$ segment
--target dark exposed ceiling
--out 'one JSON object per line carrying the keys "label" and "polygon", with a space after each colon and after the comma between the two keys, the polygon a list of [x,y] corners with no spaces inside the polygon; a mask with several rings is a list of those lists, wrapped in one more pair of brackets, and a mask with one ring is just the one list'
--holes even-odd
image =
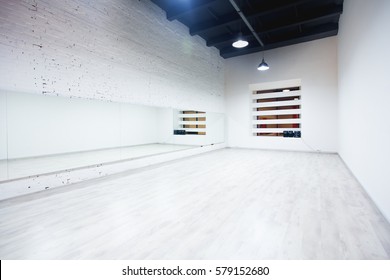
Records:
{"label": "dark exposed ceiling", "polygon": [[[339,18],[343,10],[343,0],[234,0],[253,28],[264,46],[261,46],[244,22],[229,0],[151,0],[165,11],[168,20],[178,20],[189,27],[190,35],[200,35],[206,42],[208,46],[218,48],[223,59],[271,49],[314,40],[337,35]],[[249,43],[247,47],[240,49],[232,47],[232,43],[236,40],[240,31]]]}

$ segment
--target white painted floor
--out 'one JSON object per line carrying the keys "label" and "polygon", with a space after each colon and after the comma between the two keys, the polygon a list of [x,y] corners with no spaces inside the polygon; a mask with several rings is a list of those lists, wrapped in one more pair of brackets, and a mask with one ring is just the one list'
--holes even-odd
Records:
{"label": "white painted floor", "polygon": [[127,174],[118,175],[0,202],[0,259],[7,259],[390,259],[390,225],[385,220],[347,169],[337,155],[290,152],[282,152],[236,149],[224,149]]}
{"label": "white painted floor", "polygon": [[19,159],[5,160],[0,160],[0,181],[13,179],[48,173],[74,168],[78,168],[88,166],[104,163],[136,158],[158,154],[177,151],[192,148],[197,146],[183,145],[159,144],[147,144],[145,145],[130,146],[126,147],[106,149],[91,151],[45,156]]}

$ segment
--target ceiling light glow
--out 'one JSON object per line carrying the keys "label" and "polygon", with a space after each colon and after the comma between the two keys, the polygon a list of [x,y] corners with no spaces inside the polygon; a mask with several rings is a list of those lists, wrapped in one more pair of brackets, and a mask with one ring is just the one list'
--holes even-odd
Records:
{"label": "ceiling light glow", "polygon": [[248,46],[249,43],[247,41],[240,39],[236,41],[232,44],[233,47],[238,48],[242,48]]}

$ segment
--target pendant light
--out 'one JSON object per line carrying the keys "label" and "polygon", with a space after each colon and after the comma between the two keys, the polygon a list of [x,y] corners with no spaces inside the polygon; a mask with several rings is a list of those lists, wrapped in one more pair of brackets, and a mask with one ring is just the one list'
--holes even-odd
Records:
{"label": "pendant light", "polygon": [[257,68],[259,71],[265,71],[269,69],[270,68],[268,64],[265,62],[264,57],[264,52],[263,55],[262,61]]}
{"label": "pendant light", "polygon": [[[257,40],[260,45],[263,50],[265,46],[263,42],[258,35],[252,25],[247,18],[240,7],[236,2],[238,0],[228,0],[246,25],[249,30],[252,34],[255,39]],[[267,70],[270,68],[268,64],[265,62],[264,57],[264,52],[262,61],[257,68],[258,70],[263,71]],[[240,31],[241,33],[241,29],[240,27]]]}
{"label": "pendant light", "polygon": [[248,46],[249,43],[243,38],[241,30],[241,20],[239,24],[239,29],[240,31],[236,41],[232,43],[232,46],[236,48],[243,48],[247,46]]}
{"label": "pendant light", "polygon": [[242,37],[242,33],[240,32],[236,41],[234,42],[233,42],[232,46],[236,48],[242,48],[248,46],[249,43]]}

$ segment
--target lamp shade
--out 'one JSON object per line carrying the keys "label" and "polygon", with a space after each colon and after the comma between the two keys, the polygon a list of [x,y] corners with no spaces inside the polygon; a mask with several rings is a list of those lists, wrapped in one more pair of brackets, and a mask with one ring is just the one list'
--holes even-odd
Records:
{"label": "lamp shade", "polygon": [[236,48],[242,48],[248,46],[249,43],[242,37],[242,33],[240,33],[236,41],[232,43],[232,46]]}
{"label": "lamp shade", "polygon": [[264,61],[264,58],[263,58],[261,63],[259,65],[257,69],[261,71],[265,71],[269,69],[269,65]]}
{"label": "lamp shade", "polygon": [[247,41],[243,40],[239,40],[235,41],[232,45],[233,47],[238,48],[242,48],[248,46],[249,43]]}

